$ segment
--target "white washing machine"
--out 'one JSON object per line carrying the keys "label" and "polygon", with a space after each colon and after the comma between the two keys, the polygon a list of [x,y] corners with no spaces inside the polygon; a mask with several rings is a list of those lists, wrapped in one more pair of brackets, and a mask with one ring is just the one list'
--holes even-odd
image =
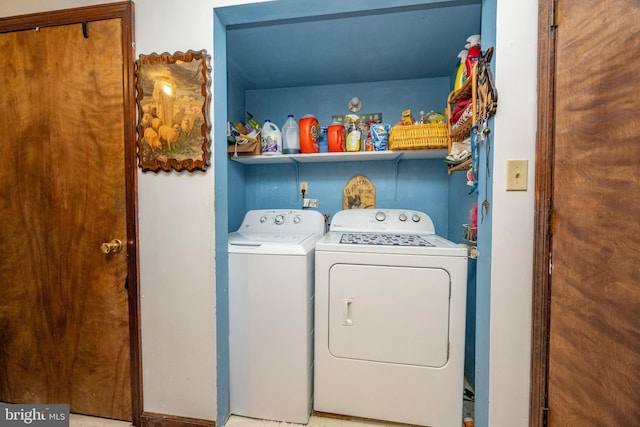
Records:
{"label": "white washing machine", "polygon": [[313,347],[314,245],[325,232],[324,216],[317,211],[299,210],[254,210],[247,213],[239,229],[229,235],[229,331],[230,371],[230,413],[254,418],[307,424],[312,407]]}
{"label": "white washing machine", "polygon": [[333,218],[329,231],[316,245],[316,272],[314,409],[318,411],[432,427],[459,427],[462,423],[463,382],[466,299],[467,249],[436,235],[432,220],[421,211],[395,210],[359,210],[339,211]]}

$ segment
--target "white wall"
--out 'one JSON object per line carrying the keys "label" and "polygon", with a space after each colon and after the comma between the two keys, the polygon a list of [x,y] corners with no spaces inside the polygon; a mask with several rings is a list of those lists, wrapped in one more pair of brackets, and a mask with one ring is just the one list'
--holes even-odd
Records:
{"label": "white wall", "polygon": [[25,0],[18,2],[4,0],[0,2],[0,17],[10,16],[34,13],[45,11],[58,10],[70,8],[87,6],[114,2],[117,0],[57,0],[54,6],[51,1],[43,0]]}
{"label": "white wall", "polygon": [[[215,375],[215,292],[213,200],[214,190],[213,170],[202,173],[139,173],[140,257],[144,392],[145,411],[214,420],[216,412]],[[528,426],[532,264],[533,255],[534,163],[535,156],[537,0],[497,1],[496,80],[499,92],[499,111],[495,119],[493,227],[489,423],[493,426]],[[169,0],[136,0],[136,40],[138,53],[145,53],[195,49],[205,49],[212,54],[213,38],[213,8],[252,2],[239,0],[191,0],[184,2]],[[24,0],[20,2],[0,2],[0,17],[109,2],[112,0],[58,0],[53,8],[48,0]],[[504,192],[505,159],[529,159],[529,191],[520,193]]]}
{"label": "white wall", "polygon": [[[139,173],[140,270],[144,411],[214,420],[216,413],[216,389],[214,227],[214,173],[210,170],[204,173]],[[139,0],[135,2],[136,53],[167,52],[205,49],[211,54],[213,43],[213,1],[192,0],[187,3],[168,0]],[[116,0],[57,0],[54,5],[48,0],[25,0],[18,2],[1,1],[0,16],[9,16],[113,2]]]}
{"label": "white wall", "polygon": [[[531,318],[533,259],[534,183],[537,93],[536,88],[537,46],[537,0],[497,0],[495,79],[499,93],[498,112],[495,117],[494,128],[493,213],[491,278],[489,409],[489,426],[528,427],[530,374]],[[506,159],[529,159],[528,192],[505,191]]]}
{"label": "white wall", "polygon": [[[214,195],[214,173],[211,167],[207,172],[185,173],[139,173],[139,193],[141,304],[142,318],[144,411],[212,420],[216,420],[215,268]],[[136,54],[143,54],[206,49],[213,59],[213,8],[250,2],[227,0],[191,0],[184,2],[172,0],[136,0],[135,5]],[[215,121],[211,110],[211,124]],[[212,86],[213,97],[217,89]],[[215,162],[212,154],[211,165]]]}
{"label": "white wall", "polygon": [[[213,169],[203,172],[139,173],[139,213],[141,310],[143,350],[142,354],[144,405],[144,411],[204,419],[215,420],[216,412],[215,279],[214,256],[214,178]],[[167,0],[137,0],[135,6],[136,53],[143,54],[206,49],[211,55],[213,43],[212,2],[207,0],[192,0],[186,3]]]}

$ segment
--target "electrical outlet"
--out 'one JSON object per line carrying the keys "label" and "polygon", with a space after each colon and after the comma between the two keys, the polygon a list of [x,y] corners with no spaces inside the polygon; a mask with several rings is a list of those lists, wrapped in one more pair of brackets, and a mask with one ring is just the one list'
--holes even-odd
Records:
{"label": "electrical outlet", "polygon": [[299,194],[301,195],[308,196],[309,192],[308,186],[308,182],[304,181],[300,182],[299,190]]}
{"label": "electrical outlet", "polygon": [[506,186],[507,191],[527,191],[528,160],[507,160],[506,173],[507,173]]}

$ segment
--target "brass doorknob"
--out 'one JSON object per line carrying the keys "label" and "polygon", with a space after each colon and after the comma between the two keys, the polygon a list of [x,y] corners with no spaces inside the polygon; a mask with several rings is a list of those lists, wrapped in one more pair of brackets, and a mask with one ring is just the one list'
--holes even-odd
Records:
{"label": "brass doorknob", "polygon": [[105,254],[112,253],[110,252],[116,253],[121,251],[122,247],[122,242],[118,239],[113,239],[111,242],[107,243],[103,243],[100,247],[101,252]]}

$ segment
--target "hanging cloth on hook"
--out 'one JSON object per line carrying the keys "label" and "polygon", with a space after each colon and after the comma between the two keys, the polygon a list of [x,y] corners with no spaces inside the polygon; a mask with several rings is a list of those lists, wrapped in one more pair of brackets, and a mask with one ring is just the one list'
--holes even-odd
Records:
{"label": "hanging cloth on hook", "polygon": [[478,193],[478,175],[479,153],[479,144],[480,144],[478,132],[478,124],[476,123],[473,127],[471,131],[472,138],[471,139],[471,156],[472,162],[470,172],[471,170],[471,178],[467,183],[473,186],[472,192]]}
{"label": "hanging cloth on hook", "polygon": [[489,47],[485,53],[480,55],[478,62],[477,79],[478,106],[478,112],[480,120],[486,120],[495,115],[497,111],[498,95],[489,64],[492,58],[493,52],[493,47]]}
{"label": "hanging cloth on hook", "polygon": [[497,102],[498,96],[489,65],[493,54],[493,47],[489,47],[485,52],[479,55],[477,68],[477,84],[478,118],[472,130],[472,161],[471,172],[475,192],[479,194],[478,185],[478,178],[480,154],[481,145],[485,145],[485,150],[484,154],[485,164],[484,168],[486,173],[485,182],[484,200],[481,205],[480,212],[481,222],[483,222],[484,218],[489,212],[490,203],[488,200],[488,189],[490,178],[490,152],[491,146],[489,137],[491,130],[488,125],[489,119],[495,115],[497,111]]}

